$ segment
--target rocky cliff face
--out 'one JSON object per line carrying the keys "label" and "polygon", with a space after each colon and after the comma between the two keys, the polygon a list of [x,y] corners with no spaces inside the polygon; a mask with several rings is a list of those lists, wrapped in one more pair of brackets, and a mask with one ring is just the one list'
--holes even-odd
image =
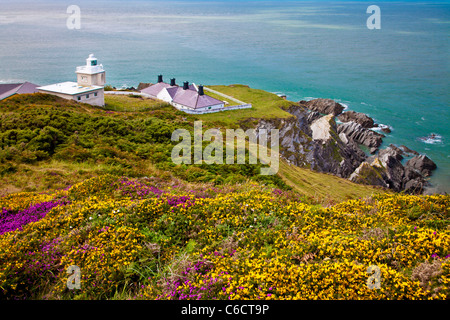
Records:
{"label": "rocky cliff face", "polygon": [[333,116],[322,116],[318,113],[310,112],[305,108],[300,106],[291,106],[287,111],[295,116],[288,119],[282,119],[260,120],[256,129],[280,129],[280,150],[281,156],[293,164],[298,166],[307,167],[320,172],[331,173],[341,177],[347,178],[360,164],[367,157],[354,141],[350,140],[342,141],[337,132],[337,125]]}
{"label": "rocky cliff face", "polygon": [[330,99],[313,99],[315,100],[307,101],[300,101],[299,104],[304,106],[310,110],[318,112],[324,114],[332,114],[335,116],[339,115],[345,108],[340,104]]}
{"label": "rocky cliff face", "polygon": [[[389,188],[398,192],[403,191],[410,193],[422,193],[428,184],[425,177],[431,174],[432,170],[436,169],[436,165],[429,158],[403,146],[399,147],[392,145],[382,150],[378,150],[382,142],[383,135],[367,128],[371,126],[371,121],[361,115],[351,113],[343,118],[346,122],[337,125],[335,119],[336,115],[342,113],[343,107],[331,100],[317,99],[310,103],[303,101],[286,109],[293,116],[286,119],[280,119],[258,120],[256,129],[279,129],[280,137],[280,153],[282,157],[292,164],[349,179],[354,182],[379,186]],[[369,157],[361,149],[358,145],[364,145],[368,147],[373,155]],[[403,156],[409,156],[417,154],[404,165],[402,164]]]}
{"label": "rocky cliff face", "polygon": [[348,111],[339,115],[338,118],[343,123],[352,121],[357,123],[361,125],[364,128],[373,128],[375,124],[373,119],[366,115],[362,113],[360,113],[353,111]]}
{"label": "rocky cliff face", "polygon": [[374,154],[382,143],[382,140],[385,136],[372,130],[365,128],[360,124],[352,121],[344,123],[338,125],[338,133],[340,134],[342,133],[352,140],[360,144],[367,146],[372,154]]}

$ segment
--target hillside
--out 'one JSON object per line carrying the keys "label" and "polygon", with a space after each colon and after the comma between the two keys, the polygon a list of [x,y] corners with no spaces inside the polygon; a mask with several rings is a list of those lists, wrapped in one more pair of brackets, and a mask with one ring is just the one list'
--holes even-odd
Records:
{"label": "hillside", "polygon": [[[203,120],[203,129],[259,124],[276,119],[287,124],[294,117],[287,111],[292,104],[273,94],[236,85],[227,87],[210,87],[255,105],[253,109],[197,116],[185,114],[165,104],[135,96],[106,96],[107,108],[101,109],[41,94],[16,96],[0,102],[0,207],[2,211],[0,218],[0,299],[360,299],[448,299],[450,295],[450,238],[449,215],[450,195],[419,196],[394,193],[386,189],[357,184],[336,176],[298,167],[282,160],[278,176],[260,176],[261,165],[175,165],[171,160],[171,133],[180,127],[192,132],[194,120]],[[78,266],[81,271],[81,289],[69,290],[66,286],[69,266]],[[369,289],[367,268],[375,264],[380,270],[380,289]]]}
{"label": "hillside", "polygon": [[[175,166],[171,160],[171,150],[175,144],[171,140],[171,134],[175,129],[182,128],[192,131],[194,121],[202,119],[204,131],[208,128],[223,128],[226,123],[225,117],[235,122],[244,121],[248,115],[252,115],[251,119],[267,114],[266,109],[271,107],[276,115],[290,115],[281,109],[287,102],[275,95],[256,89],[256,99],[252,101],[255,110],[239,110],[215,114],[196,116],[183,113],[166,104],[136,96],[106,96],[106,108],[102,109],[41,94],[17,96],[0,102],[1,129],[0,144],[0,195],[24,191],[45,191],[65,188],[83,180],[102,174],[112,174],[133,177],[157,176],[168,177],[177,177],[188,181],[209,182],[216,184],[244,182],[248,179],[266,183],[279,188],[289,188],[280,176],[261,176],[254,173],[259,172],[260,165],[209,165]],[[327,200],[338,201],[370,194],[381,190],[368,186],[363,186],[345,181],[346,189],[334,190],[326,194]],[[301,189],[305,195],[315,197],[320,202],[324,197],[323,186],[307,182],[308,188]],[[322,176],[310,170],[308,174],[320,180]],[[303,187],[305,182],[290,179],[290,185],[300,183]],[[330,181],[339,181],[339,178],[327,176]],[[246,93],[249,88],[240,86]],[[249,98],[248,93],[239,98]],[[244,115],[244,111],[250,114]]]}
{"label": "hillside", "polygon": [[[350,200],[329,208],[305,203],[295,192],[269,188],[253,183],[216,187],[209,185],[157,178],[133,179],[106,175],[87,180],[66,190],[50,193],[20,193],[1,198],[2,216],[0,220],[0,259],[2,263],[0,282],[2,299],[283,299],[448,299],[450,294],[450,241],[448,211],[450,196],[380,195],[364,199]],[[69,290],[66,286],[69,266],[78,266],[81,272],[80,289]],[[369,289],[367,268],[375,264],[380,270],[380,289]]]}

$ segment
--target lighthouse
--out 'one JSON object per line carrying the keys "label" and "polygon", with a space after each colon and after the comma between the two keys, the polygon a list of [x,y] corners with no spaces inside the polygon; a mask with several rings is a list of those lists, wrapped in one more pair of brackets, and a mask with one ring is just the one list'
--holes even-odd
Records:
{"label": "lighthouse", "polygon": [[94,54],[90,54],[86,61],[86,65],[80,66],[76,68],[77,80],[78,85],[83,86],[105,86],[105,70],[103,69],[103,65],[99,65],[97,59]]}
{"label": "lighthouse", "polygon": [[77,102],[90,104],[96,106],[105,106],[104,97],[105,71],[102,64],[98,64],[97,58],[91,53],[86,60],[86,65],[76,67],[77,82],[62,82],[37,88],[38,92],[55,95],[66,99],[78,101]]}

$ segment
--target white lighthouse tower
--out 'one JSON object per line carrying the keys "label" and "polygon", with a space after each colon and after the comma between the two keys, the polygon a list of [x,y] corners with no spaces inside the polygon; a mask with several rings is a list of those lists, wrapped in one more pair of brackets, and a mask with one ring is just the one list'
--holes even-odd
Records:
{"label": "white lighthouse tower", "polygon": [[86,60],[86,66],[80,66],[76,68],[77,78],[77,82],[79,86],[105,86],[105,71],[102,64],[98,65],[98,61],[96,57],[91,53]]}
{"label": "white lighthouse tower", "polygon": [[104,97],[105,73],[102,64],[98,65],[97,58],[91,53],[86,60],[86,65],[77,67],[76,70],[77,78],[77,82],[63,82],[36,88],[40,92],[55,95],[63,98],[97,106],[105,106]]}

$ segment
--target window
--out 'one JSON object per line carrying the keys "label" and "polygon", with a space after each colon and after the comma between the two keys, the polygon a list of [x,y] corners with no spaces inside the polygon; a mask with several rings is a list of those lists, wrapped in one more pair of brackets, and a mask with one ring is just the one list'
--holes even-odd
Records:
{"label": "window", "polygon": [[97,97],[97,92],[96,93],[95,91],[94,96]]}
{"label": "window", "polygon": [[87,94],[86,97],[86,99],[89,99],[89,94]]}
{"label": "window", "polygon": [[91,62],[91,66],[96,66],[97,64],[97,60],[92,60]]}
{"label": "window", "polygon": [[77,99],[79,102],[81,100],[81,96],[78,96]]}

